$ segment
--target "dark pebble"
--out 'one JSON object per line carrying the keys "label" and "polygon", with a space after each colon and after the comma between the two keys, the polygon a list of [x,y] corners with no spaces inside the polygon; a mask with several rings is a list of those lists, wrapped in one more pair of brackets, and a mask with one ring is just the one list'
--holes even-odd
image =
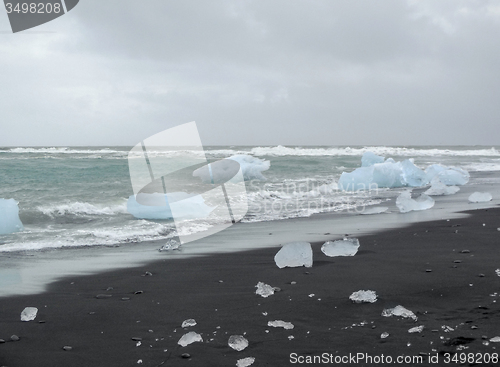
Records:
{"label": "dark pebble", "polygon": [[64,346],[62,349],[66,351],[71,351],[73,348],[70,346]]}
{"label": "dark pebble", "polygon": [[459,260],[455,260],[454,263],[460,263],[463,261]]}
{"label": "dark pebble", "polygon": [[281,288],[277,287],[273,287],[273,290],[276,292],[280,292],[281,290]]}
{"label": "dark pebble", "polygon": [[482,273],[477,276],[481,277],[485,277],[485,274],[482,274]]}
{"label": "dark pebble", "polygon": [[305,272],[304,273],[304,274],[309,275],[311,273],[307,271]]}
{"label": "dark pebble", "polygon": [[470,253],[470,250],[462,250],[461,253]]}
{"label": "dark pebble", "polygon": [[142,338],[140,337],[132,337],[131,340],[136,341],[142,341]]}
{"label": "dark pebble", "polygon": [[152,276],[153,274],[151,272],[147,271],[142,275],[145,276]]}
{"label": "dark pebble", "polygon": [[112,295],[110,294],[97,294],[95,298],[99,299],[103,299],[112,297]]}
{"label": "dark pebble", "polygon": [[191,355],[188,353],[184,353],[180,355],[182,356],[181,357],[185,359],[191,358]]}
{"label": "dark pebble", "polygon": [[144,292],[141,290],[139,291],[134,292],[134,294],[141,294]]}
{"label": "dark pebble", "polygon": [[477,329],[479,328],[475,325],[471,326],[471,329]]}
{"label": "dark pebble", "polygon": [[131,299],[128,297],[124,297],[120,299],[123,301],[126,301]]}
{"label": "dark pebble", "polygon": [[39,322],[40,324],[45,323],[47,322],[44,320],[39,320]]}
{"label": "dark pebble", "polygon": [[13,335],[10,337],[11,341],[19,341],[20,339],[17,335]]}
{"label": "dark pebble", "polygon": [[424,271],[428,272],[432,272],[432,269],[427,269]]}
{"label": "dark pebble", "polygon": [[487,336],[483,335],[481,338],[484,340],[488,340],[489,338]]}
{"label": "dark pebble", "polygon": [[0,339],[0,343],[5,343],[6,341],[4,339]]}

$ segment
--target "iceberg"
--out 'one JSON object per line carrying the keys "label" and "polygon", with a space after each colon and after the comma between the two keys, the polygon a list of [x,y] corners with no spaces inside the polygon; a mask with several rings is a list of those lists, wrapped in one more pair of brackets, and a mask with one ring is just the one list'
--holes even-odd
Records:
{"label": "iceberg", "polygon": [[23,225],[19,217],[19,210],[18,203],[13,199],[6,199],[0,198],[0,235],[13,233],[24,229]]}
{"label": "iceberg", "polygon": [[233,349],[237,351],[241,351],[248,347],[249,343],[247,339],[241,335],[231,335],[228,341],[228,345]]}
{"label": "iceberg", "polygon": [[312,251],[311,244],[307,242],[292,242],[283,245],[274,258],[276,264],[279,268],[290,267],[298,267],[303,266],[308,267],[312,267],[313,261],[313,255]]}
{"label": "iceberg", "polygon": [[361,159],[362,165],[362,167],[366,167],[371,166],[377,163],[383,163],[385,159],[384,157],[380,156],[377,155],[369,151],[368,151],[363,154],[363,155]]}
{"label": "iceberg", "polygon": [[490,193],[486,192],[475,192],[469,196],[468,201],[472,203],[474,203],[487,202],[492,200],[492,196]]}
{"label": "iceberg", "polygon": [[355,303],[373,303],[377,301],[377,296],[375,291],[367,290],[359,290],[361,291],[353,292],[349,298],[349,299]]}
{"label": "iceberg", "polygon": [[418,198],[414,199],[411,198],[411,191],[405,191],[398,196],[396,200],[396,205],[399,209],[401,213],[406,213],[412,211],[417,211],[430,209],[434,206],[435,202],[431,197],[425,194],[421,194]]}
{"label": "iceberg", "polygon": [[242,154],[238,155],[234,155],[228,158],[235,161],[239,163],[245,180],[251,180],[255,179],[265,181],[266,179],[262,174],[262,172],[268,170],[270,167],[270,161],[268,161],[251,156],[249,155]]}
{"label": "iceberg", "polygon": [[[127,211],[135,217],[139,219],[172,219],[173,217],[167,198],[167,194],[151,193],[153,194],[141,193],[140,202],[147,205],[139,204],[136,199],[136,195],[130,196],[127,202]],[[209,215],[214,208],[208,206],[204,203],[204,199],[200,195],[192,196],[184,192],[168,193],[170,198],[175,200],[177,204],[182,203],[176,211],[176,219],[194,219],[203,218]],[[165,204],[161,206],[157,205],[160,203]]]}
{"label": "iceberg", "polygon": [[262,282],[258,282],[258,283],[256,286],[257,289],[255,293],[258,295],[260,295],[265,298],[266,298],[274,294],[275,289],[271,286]]}
{"label": "iceberg", "polygon": [[383,309],[382,316],[386,317],[397,316],[405,318],[409,318],[415,321],[419,320],[418,319],[416,315],[411,311],[400,305],[397,306],[393,308],[391,308]]}
{"label": "iceberg", "polygon": [[431,187],[423,193],[427,195],[434,196],[450,195],[454,194],[460,190],[460,188],[456,186],[448,186],[443,183],[438,177],[434,177],[431,182]]}
{"label": "iceberg", "polygon": [[195,332],[192,331],[185,334],[179,339],[178,344],[184,347],[195,342],[203,342],[201,335]]}
{"label": "iceberg", "polygon": [[468,172],[458,167],[448,167],[437,164],[429,166],[425,171],[416,166],[413,159],[407,159],[401,162],[396,162],[391,158],[385,159],[370,152],[365,152],[361,160],[363,165],[351,172],[343,172],[338,183],[340,188],[345,191],[349,191],[370,190],[380,188],[411,187],[420,187],[429,184],[434,177],[438,177],[446,186],[459,185],[463,185],[467,183],[470,177]]}
{"label": "iceberg", "polygon": [[329,241],[326,242],[322,245],[321,250],[325,255],[330,257],[343,256],[354,256],[357,252],[360,246],[358,239],[354,238],[344,238],[343,240]]}

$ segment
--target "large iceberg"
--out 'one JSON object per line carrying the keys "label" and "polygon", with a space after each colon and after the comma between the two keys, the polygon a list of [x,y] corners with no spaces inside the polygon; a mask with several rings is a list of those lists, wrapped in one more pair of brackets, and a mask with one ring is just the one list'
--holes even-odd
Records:
{"label": "large iceberg", "polygon": [[249,155],[242,154],[238,155],[234,155],[228,158],[235,161],[239,163],[245,180],[251,180],[255,179],[265,181],[266,179],[262,174],[262,172],[268,170],[270,167],[270,161],[268,161],[251,156]]}
{"label": "large iceberg", "polygon": [[[153,194],[141,194],[141,203],[147,204],[151,205],[143,205],[138,203],[135,195],[130,196],[127,202],[127,209],[130,214],[139,219],[172,219],[173,217],[170,207],[168,204],[167,195],[155,193]],[[171,199],[174,198],[177,202],[182,201],[182,210],[176,210],[176,219],[191,219],[202,218],[208,216],[214,208],[208,206],[204,203],[204,199],[200,195],[192,196],[183,192],[167,194]],[[164,203],[165,205],[159,207],[157,203]]]}
{"label": "large iceberg", "polygon": [[308,267],[312,267],[313,261],[313,255],[312,251],[311,244],[307,242],[292,242],[284,245],[278,252],[274,258],[276,264],[279,268],[290,267],[298,267],[303,266]]}
{"label": "large iceberg", "polygon": [[378,156],[370,152],[366,152],[362,158],[362,166],[351,172],[343,172],[338,182],[339,188],[345,191],[372,190],[379,188],[410,187],[420,187],[429,184],[436,176],[444,185],[463,185],[467,183],[470,177],[468,172],[460,168],[454,167],[448,167],[437,164],[429,166],[425,171],[415,165],[413,159],[407,159],[401,162],[397,162],[390,158],[383,160],[383,157]]}
{"label": "large iceberg", "polygon": [[431,197],[425,194],[421,194],[418,198],[414,199],[411,198],[411,191],[405,191],[398,196],[396,200],[396,205],[399,209],[401,213],[406,213],[412,211],[417,211],[430,209],[434,206],[435,202]]}
{"label": "large iceberg", "polygon": [[7,234],[23,230],[24,228],[22,223],[19,217],[19,210],[18,203],[13,199],[6,199],[0,198],[0,234]]}

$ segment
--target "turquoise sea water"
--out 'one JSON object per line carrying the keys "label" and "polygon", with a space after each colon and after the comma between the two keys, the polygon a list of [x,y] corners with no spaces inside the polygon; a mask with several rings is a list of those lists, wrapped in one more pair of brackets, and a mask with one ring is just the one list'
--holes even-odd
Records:
{"label": "turquoise sea water", "polygon": [[[131,147],[0,147],[0,198],[13,199],[19,202],[20,216],[25,228],[22,232],[0,236],[0,251],[35,250],[73,246],[113,246],[121,243],[161,240],[174,236],[175,227],[171,221],[157,221],[137,219],[127,212],[126,203],[129,196],[133,194],[129,176],[127,156]],[[211,161],[237,154],[248,154],[271,162],[270,169],[263,174],[268,180],[247,182],[249,211],[243,221],[265,221],[308,216],[320,212],[346,210],[357,206],[379,204],[399,191],[395,189],[364,193],[345,193],[332,189],[343,171],[349,172],[360,165],[361,154],[368,150],[380,155],[393,158],[397,161],[414,157],[416,164],[422,168],[434,163],[461,167],[470,171],[500,171],[500,147],[275,147],[257,147],[221,146],[215,147],[205,147],[206,157]],[[193,226],[192,231],[201,230]]]}

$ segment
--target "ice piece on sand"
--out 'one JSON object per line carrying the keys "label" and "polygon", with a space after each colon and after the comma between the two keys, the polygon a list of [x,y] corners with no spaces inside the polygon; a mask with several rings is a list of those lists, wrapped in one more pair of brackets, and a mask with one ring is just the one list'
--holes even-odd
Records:
{"label": "ice piece on sand", "polygon": [[425,170],[425,172],[429,181],[430,182],[434,177],[438,177],[440,181],[449,186],[454,185],[462,185],[466,184],[469,180],[470,176],[466,170],[456,167],[451,166],[449,167],[438,164],[434,164],[429,166]]}
{"label": "ice piece on sand", "polygon": [[321,250],[325,255],[330,257],[343,256],[354,256],[357,252],[360,246],[358,238],[344,238],[343,240],[329,241],[326,242],[322,245]]}
{"label": "ice piece on sand", "polygon": [[240,359],[237,361],[236,366],[239,367],[246,367],[250,366],[254,363],[255,359],[254,357],[245,357],[247,358]]}
{"label": "ice piece on sand", "polygon": [[490,193],[486,192],[475,192],[469,196],[468,201],[473,203],[486,202],[490,201],[492,200],[492,196]]}
{"label": "ice piece on sand", "polygon": [[290,267],[298,267],[303,266],[308,267],[312,267],[313,261],[313,255],[312,251],[311,244],[307,242],[292,242],[283,245],[283,246],[274,257],[276,264],[279,268]]}
{"label": "ice piece on sand", "polygon": [[380,336],[381,339],[386,339],[389,335],[389,333],[385,332],[383,332]]}
{"label": "ice piece on sand", "polygon": [[431,197],[425,194],[421,194],[418,198],[414,199],[411,198],[411,191],[404,191],[397,197],[396,201],[396,205],[399,209],[401,213],[406,213],[412,211],[416,211],[425,210],[429,209],[433,207],[435,202]]}
{"label": "ice piece on sand", "polygon": [[193,331],[192,331],[183,335],[178,342],[178,344],[184,347],[192,343],[197,342],[203,342],[201,335]]}
{"label": "ice piece on sand", "polygon": [[180,250],[180,244],[177,240],[173,239],[169,239],[166,244],[161,247],[161,248],[157,250],[161,252],[163,251]]}
{"label": "ice piece on sand", "polygon": [[500,268],[498,269],[496,269],[495,272],[500,278]]}
{"label": "ice piece on sand", "polygon": [[360,214],[365,215],[378,214],[386,212],[389,208],[384,206],[380,206],[382,207],[373,207],[365,208],[362,212],[361,210]]}
{"label": "ice piece on sand", "polygon": [[244,337],[240,335],[231,335],[228,341],[228,345],[233,349],[237,351],[241,351],[248,347],[249,344],[247,339]]}
{"label": "ice piece on sand", "polygon": [[265,298],[266,298],[269,296],[274,294],[274,288],[271,286],[262,282],[258,282],[258,283],[256,286],[257,289],[255,293],[258,295],[260,295]]}
{"label": "ice piece on sand", "polygon": [[38,311],[38,309],[34,307],[27,307],[22,311],[21,316],[21,321],[31,321],[35,319]]}
{"label": "ice piece on sand", "polygon": [[183,321],[181,326],[182,328],[191,327],[197,325],[197,322],[193,319],[187,319]]}
{"label": "ice piece on sand", "polygon": [[363,167],[371,166],[377,163],[383,163],[385,159],[384,157],[375,154],[372,152],[368,151],[363,154],[363,155],[361,159],[362,164],[362,168]]}
{"label": "ice piece on sand", "polygon": [[361,291],[353,292],[349,298],[349,299],[355,303],[373,303],[377,301],[377,296],[375,291],[369,290],[359,290]]}
{"label": "ice piece on sand", "polygon": [[416,321],[418,320],[417,316],[411,311],[400,305],[397,306],[393,308],[391,308],[383,309],[382,316],[388,317],[393,316],[397,316],[405,318],[410,318]]}
{"label": "ice piece on sand", "polygon": [[19,217],[19,210],[18,203],[13,199],[6,199],[0,198],[0,235],[5,234],[9,234],[14,232],[21,231],[24,229],[23,225]]}
{"label": "ice piece on sand", "polygon": [[492,338],[488,341],[493,342],[500,342],[500,336],[497,336]]}
{"label": "ice piece on sand", "polygon": [[414,327],[409,329],[408,332],[411,333],[419,333],[423,331],[424,327],[424,325],[422,325],[420,326]]}
{"label": "ice piece on sand", "polygon": [[281,320],[276,320],[274,321],[270,321],[268,322],[268,326],[275,327],[282,327],[285,329],[293,329],[294,327],[294,325],[292,323],[283,321]]}
{"label": "ice piece on sand", "polygon": [[435,177],[431,182],[431,187],[427,190],[424,193],[424,194],[432,196],[450,195],[454,194],[460,190],[460,188],[456,186],[447,186],[443,183],[440,181],[438,177]]}

